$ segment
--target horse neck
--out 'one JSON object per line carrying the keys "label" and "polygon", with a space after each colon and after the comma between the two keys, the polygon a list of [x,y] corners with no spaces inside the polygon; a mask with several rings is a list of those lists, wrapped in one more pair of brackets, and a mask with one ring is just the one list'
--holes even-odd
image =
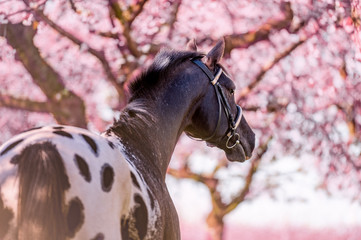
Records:
{"label": "horse neck", "polygon": [[133,162],[139,170],[144,172],[162,176],[162,180],[164,181],[169,163],[176,144],[181,134],[186,126],[190,121],[189,117],[192,116],[192,111],[194,111],[199,94],[195,91],[194,86],[190,86],[189,81],[185,81],[185,83],[174,84],[161,94],[152,99],[135,99],[126,107],[121,116],[119,121],[120,125],[115,128],[115,132],[120,138],[127,151],[129,151]]}

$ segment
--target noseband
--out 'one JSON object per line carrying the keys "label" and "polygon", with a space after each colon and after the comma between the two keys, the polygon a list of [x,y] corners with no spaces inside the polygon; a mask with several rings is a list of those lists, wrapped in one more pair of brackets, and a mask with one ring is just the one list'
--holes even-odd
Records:
{"label": "noseband", "polygon": [[[213,74],[203,62],[198,58],[190,60],[195,64],[205,73],[214,87],[219,107],[218,113],[218,119],[216,127],[211,136],[204,139],[206,141],[211,139],[215,136],[218,129],[220,125],[222,113],[222,106],[227,118],[229,126],[228,130],[226,134],[227,138],[226,142],[226,146],[229,150],[233,148],[238,144],[240,144],[240,138],[239,134],[235,132],[241,120],[242,116],[242,108],[236,104],[237,110],[236,118],[234,119],[231,113],[231,109],[227,99],[223,91],[221,86],[218,81],[220,77],[223,72],[222,68],[220,68],[215,76]],[[234,138],[235,143],[231,145],[230,141]]]}

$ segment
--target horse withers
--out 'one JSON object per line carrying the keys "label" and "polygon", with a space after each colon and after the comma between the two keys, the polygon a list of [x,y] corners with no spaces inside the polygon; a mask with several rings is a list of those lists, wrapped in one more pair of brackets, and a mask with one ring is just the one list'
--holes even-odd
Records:
{"label": "horse withers", "polygon": [[219,41],[207,55],[197,52],[194,42],[188,45],[189,51],[172,51],[162,50],[155,58],[153,63],[131,86],[132,97],[119,118],[107,131],[99,136],[84,129],[68,126],[50,126],[34,128],[15,136],[0,147],[0,239],[37,239],[41,240],[86,239],[162,239],[171,240],[180,238],[178,217],[165,183],[166,171],[176,144],[182,132],[206,142],[223,150],[230,161],[243,161],[251,157],[254,146],[255,137],[242,114],[242,109],[235,103],[234,96],[235,86],[220,63],[224,50],[224,41]]}

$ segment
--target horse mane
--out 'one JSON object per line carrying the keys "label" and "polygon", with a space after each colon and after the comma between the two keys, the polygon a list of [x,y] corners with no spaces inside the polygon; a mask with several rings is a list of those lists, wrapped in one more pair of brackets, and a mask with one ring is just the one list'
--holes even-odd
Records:
{"label": "horse mane", "polygon": [[146,71],[145,71],[135,80],[131,83],[130,87],[131,97],[130,101],[136,98],[143,97],[147,97],[152,96],[157,93],[159,89],[162,85],[162,82],[166,81],[166,76],[173,71],[175,67],[177,67],[182,63],[190,59],[205,56],[198,52],[182,51],[178,51],[166,49],[162,49],[156,56],[153,62]]}
{"label": "horse mane", "polygon": [[141,74],[130,86],[130,91],[132,95],[126,108],[122,112],[119,119],[115,120],[112,126],[107,129],[106,134],[109,135],[113,133],[118,136],[125,135],[138,141],[140,145],[146,147],[148,142],[153,140],[151,139],[144,139],[142,132],[143,126],[152,126],[156,120],[154,114],[148,107],[157,96],[161,87],[165,86],[168,76],[178,67],[184,62],[193,58],[205,56],[203,54],[196,52],[182,51],[178,51],[162,49],[155,57],[154,61],[146,71]]}

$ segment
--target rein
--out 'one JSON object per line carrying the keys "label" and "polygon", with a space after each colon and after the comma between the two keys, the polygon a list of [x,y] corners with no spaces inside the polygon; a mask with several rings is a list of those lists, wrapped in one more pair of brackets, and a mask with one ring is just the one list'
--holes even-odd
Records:
{"label": "rein", "polygon": [[[203,62],[198,58],[190,60],[195,64],[206,74],[210,81],[210,82],[214,87],[219,107],[218,114],[218,119],[216,127],[211,136],[207,137],[205,141],[212,139],[215,135],[220,125],[222,113],[222,106],[228,120],[229,127],[226,134],[227,137],[226,146],[229,150],[233,148],[240,143],[240,138],[239,134],[235,132],[241,120],[242,116],[242,108],[238,105],[236,105],[237,109],[237,113],[235,119],[233,117],[231,113],[231,109],[228,101],[223,91],[221,86],[218,81],[223,72],[222,68],[219,69],[215,76],[213,74]],[[235,143],[230,145],[230,142],[234,137]]]}

